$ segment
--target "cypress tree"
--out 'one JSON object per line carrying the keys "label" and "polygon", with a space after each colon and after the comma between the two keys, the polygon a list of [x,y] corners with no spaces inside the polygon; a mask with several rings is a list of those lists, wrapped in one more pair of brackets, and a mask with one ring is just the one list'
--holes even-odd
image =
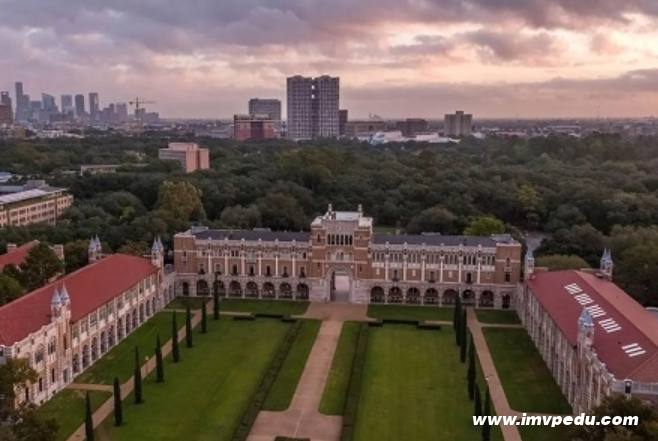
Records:
{"label": "cypress tree", "polygon": [[461,345],[460,348],[460,359],[461,363],[465,363],[466,361],[467,352],[468,344],[466,336],[466,312],[464,309],[461,323],[460,338]]}
{"label": "cypress tree", "polygon": [[160,383],[164,382],[165,378],[164,377],[164,369],[162,353],[161,344],[160,338],[158,333],[156,340],[155,354],[156,360],[156,368],[157,382]]}
{"label": "cypress tree", "polygon": [[192,348],[193,344],[192,328],[191,319],[191,313],[189,305],[188,305],[186,309],[186,336],[185,334],[186,339],[186,343],[188,348]]}
{"label": "cypress tree", "polygon": [[457,300],[454,306],[453,313],[453,330],[456,332],[458,328],[458,321],[460,317],[460,314],[458,306],[458,299],[459,301],[458,297]]}
{"label": "cypress tree", "polygon": [[475,399],[476,377],[476,373],[475,352],[473,338],[471,334],[469,346],[468,356],[469,360],[468,373],[468,393],[470,401]]}
{"label": "cypress tree", "polygon": [[140,365],[139,360],[139,352],[138,347],[135,347],[135,357],[134,380],[134,394],[135,404],[140,404],[143,402],[142,391],[142,377]]}
{"label": "cypress tree", "polygon": [[180,361],[180,354],[179,347],[178,334],[177,319],[176,312],[172,312],[172,358],[175,364]]}
{"label": "cypress tree", "polygon": [[220,316],[219,311],[220,313],[219,300],[219,295],[217,287],[218,282],[214,282],[213,299],[213,319],[215,320],[219,320]]}
{"label": "cypress tree", "polygon": [[[491,402],[490,391],[488,387],[487,388],[484,405],[484,410],[483,412],[484,416],[491,416]],[[482,427],[482,441],[490,441],[491,433],[491,428],[488,419],[486,420]]]}
{"label": "cypress tree", "polygon": [[123,423],[122,404],[121,391],[119,381],[115,376],[114,383],[114,412],[115,426],[121,426]]}
{"label": "cypress tree", "polygon": [[89,390],[86,393],[86,408],[85,425],[85,429],[86,441],[94,441],[94,434],[93,417],[90,399]]}
{"label": "cypress tree", "polygon": [[455,335],[456,343],[459,347],[461,344],[461,340],[460,342],[461,334],[461,327],[462,311],[461,302],[459,297],[457,297],[455,309],[455,316],[456,314],[455,323]]}
{"label": "cypress tree", "polygon": [[203,334],[207,333],[207,311],[206,300],[204,297],[202,300],[202,317],[201,328]]}
{"label": "cypress tree", "polygon": [[475,386],[474,395],[474,416],[482,416],[482,409],[481,394],[480,389],[478,384],[476,382]]}

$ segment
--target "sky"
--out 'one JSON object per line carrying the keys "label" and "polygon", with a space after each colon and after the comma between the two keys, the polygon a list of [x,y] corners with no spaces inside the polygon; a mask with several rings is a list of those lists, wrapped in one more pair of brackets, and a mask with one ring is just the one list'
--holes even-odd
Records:
{"label": "sky", "polygon": [[658,0],[51,0],[0,0],[0,90],[8,90],[14,95],[14,81],[23,81],[25,93],[40,97],[42,91],[57,95],[99,92],[102,107],[138,97],[157,102],[148,108],[170,118],[223,118],[246,112],[249,98],[280,98],[285,104],[285,77],[297,74],[312,76],[326,74],[341,77],[341,108],[348,108],[351,120],[375,114],[390,118],[411,117],[436,118],[459,109],[474,114],[475,118],[638,117],[658,115]]}

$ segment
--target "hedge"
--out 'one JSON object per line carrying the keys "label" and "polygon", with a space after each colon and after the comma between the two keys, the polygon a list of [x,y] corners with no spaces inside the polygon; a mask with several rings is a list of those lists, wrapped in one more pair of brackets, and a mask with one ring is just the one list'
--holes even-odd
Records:
{"label": "hedge", "polygon": [[275,380],[302,326],[302,322],[296,322],[289,330],[278,348],[276,353],[269,367],[251,400],[250,404],[246,408],[242,416],[241,421],[232,438],[233,441],[246,441],[252,427]]}
{"label": "hedge", "polygon": [[233,320],[240,321],[252,321],[256,319],[256,316],[252,313],[253,314],[243,315],[237,315],[233,316]]}
{"label": "hedge", "polygon": [[369,324],[361,324],[351,372],[344,412],[340,441],[351,441],[354,434],[354,425],[356,417],[358,402],[365,362],[369,331]]}
{"label": "hedge", "polygon": [[274,441],[311,441],[311,439],[309,438],[298,438],[282,437],[278,436],[280,437],[276,437]]}
{"label": "hedge", "polygon": [[443,327],[439,324],[430,323],[426,322],[418,322],[417,327],[418,329],[431,330],[441,330]]}
{"label": "hedge", "polygon": [[368,322],[368,326],[375,327],[380,327],[383,325],[383,321],[380,319],[376,319],[378,320]]}
{"label": "hedge", "polygon": [[384,319],[381,321],[385,324],[403,324],[416,325],[418,324],[418,320],[408,319]]}
{"label": "hedge", "polygon": [[293,323],[298,321],[298,319],[294,318],[293,317],[289,315],[286,315],[281,318],[282,323],[283,322],[286,322]]}
{"label": "hedge", "polygon": [[284,314],[268,313],[254,313],[255,317],[262,318],[269,318],[282,319],[284,318]]}

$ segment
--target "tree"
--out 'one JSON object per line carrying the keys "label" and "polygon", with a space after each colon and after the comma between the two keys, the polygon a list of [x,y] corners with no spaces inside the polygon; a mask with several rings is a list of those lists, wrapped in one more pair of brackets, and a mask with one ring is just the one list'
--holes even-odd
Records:
{"label": "tree", "polygon": [[567,437],[571,441],[653,441],[658,439],[658,409],[651,407],[634,397],[629,398],[622,394],[616,394],[602,399],[601,404],[592,409],[591,413],[598,421],[605,416],[612,417],[637,416],[640,424],[631,426],[595,425],[574,426]]}
{"label": "tree", "polygon": [[59,428],[57,421],[53,419],[45,419],[38,414],[37,410],[33,405],[21,407],[18,411],[16,420],[12,428],[17,441],[56,441]]}
{"label": "tree", "polygon": [[202,309],[201,328],[201,332],[205,334],[206,332],[207,334],[207,312],[206,299],[202,297]]}
{"label": "tree", "polygon": [[85,266],[88,262],[88,239],[79,239],[74,241],[66,243],[64,246],[64,255],[65,271],[67,274],[75,271]]}
{"label": "tree", "polygon": [[18,441],[18,439],[11,428],[9,426],[0,424],[0,441]]}
{"label": "tree", "polygon": [[411,219],[406,229],[407,234],[420,234],[424,232],[437,232],[445,235],[452,234],[458,234],[461,230],[459,227],[459,218],[449,210],[440,206],[435,206],[421,212]]}
{"label": "tree", "polygon": [[117,253],[130,255],[139,257],[143,257],[150,254],[150,248],[146,242],[134,241],[128,241],[122,246],[117,250]]}
{"label": "tree", "polygon": [[42,242],[36,245],[30,249],[25,260],[20,266],[22,272],[22,276],[21,280],[24,286],[28,291],[32,291],[45,285],[54,277],[64,272],[64,263],[47,244]]}
{"label": "tree", "polygon": [[506,231],[504,223],[500,220],[493,216],[485,216],[474,219],[464,231],[464,235],[469,236],[490,236],[496,234],[502,234]]}
{"label": "tree", "polygon": [[190,309],[189,304],[186,309],[186,325],[185,330],[186,344],[188,348],[192,348],[193,346],[192,323],[191,325],[192,318]]}
{"label": "tree", "polygon": [[135,357],[134,380],[134,394],[135,404],[140,404],[143,402],[142,389],[142,376],[140,363],[139,356],[139,351],[137,345],[135,348]]}
{"label": "tree", "polygon": [[474,400],[475,396],[476,378],[476,357],[473,336],[471,335],[470,339],[468,355],[468,359],[469,364],[468,369],[468,394],[470,400]]}
{"label": "tree", "polygon": [[94,441],[94,431],[93,416],[90,398],[89,391],[86,391],[86,406],[85,427],[86,441]]}
{"label": "tree", "polygon": [[456,343],[459,347],[462,344],[461,339],[461,328],[462,312],[462,308],[461,301],[458,295],[455,305],[455,335]]}
{"label": "tree", "polygon": [[156,373],[157,383],[161,383],[165,381],[164,372],[163,358],[162,354],[161,343],[159,334],[158,333],[156,340],[155,352],[156,362]]}
{"label": "tree", "polygon": [[12,358],[6,360],[5,364],[0,364],[0,421],[5,421],[10,419],[17,414],[15,406],[16,398],[16,391],[24,389],[29,383],[35,383],[38,379],[38,374],[29,365],[26,359],[22,358]]}
{"label": "tree", "polygon": [[483,411],[482,409],[481,394],[479,386],[476,382],[475,384],[474,393],[474,416],[482,416]]}
{"label": "tree", "polygon": [[176,312],[172,312],[172,358],[175,364],[180,361],[180,354],[179,347],[178,334],[177,319]]}
{"label": "tree", "polygon": [[205,210],[201,201],[201,192],[191,183],[187,181],[163,181],[158,190],[158,197],[157,206],[158,208],[171,214],[176,220],[184,222],[205,220],[206,216]]}
{"label": "tree", "polygon": [[454,309],[453,310],[453,330],[456,332],[458,328],[458,323],[461,316],[460,306],[459,297],[457,297],[457,298]]}
{"label": "tree", "polygon": [[545,267],[552,271],[563,270],[577,270],[589,268],[591,267],[585,260],[578,256],[574,255],[548,255],[535,258],[535,267]]}
{"label": "tree", "polygon": [[[491,400],[489,387],[487,387],[485,398],[483,414],[485,416],[491,416]],[[491,427],[489,423],[488,418],[482,426],[482,441],[490,441],[491,437]]]}
{"label": "tree", "polygon": [[113,386],[114,392],[114,414],[115,426],[121,426],[123,423],[122,402],[120,385],[118,378],[115,377]]}
{"label": "tree", "polygon": [[460,321],[460,344],[461,342],[460,351],[460,359],[461,363],[466,363],[467,347],[468,344],[467,339],[467,331],[468,327],[467,322],[467,311],[465,308],[462,312],[462,318]]}
{"label": "tree", "polygon": [[213,287],[213,319],[215,320],[219,320],[220,316],[219,294],[218,291],[217,287],[217,283],[215,283]]}
{"label": "tree", "polygon": [[24,291],[20,283],[15,279],[7,275],[0,274],[0,306],[1,306],[19,298],[23,295]]}

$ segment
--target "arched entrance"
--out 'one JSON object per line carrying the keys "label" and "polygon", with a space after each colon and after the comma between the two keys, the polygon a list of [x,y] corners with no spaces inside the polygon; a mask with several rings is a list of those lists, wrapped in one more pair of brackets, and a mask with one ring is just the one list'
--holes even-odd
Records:
{"label": "arched entrance", "polygon": [[421,302],[421,295],[419,289],[415,287],[412,287],[407,290],[406,303],[411,304],[420,304]]}
{"label": "arched entrance", "polygon": [[248,281],[246,285],[246,296],[249,297],[254,298],[258,298],[259,293],[258,290],[258,286],[255,282],[251,281]]}
{"label": "arched entrance", "polygon": [[309,296],[309,286],[303,283],[301,283],[297,285],[296,294],[296,298],[299,300],[308,300]]}
{"label": "arched entrance", "polygon": [[275,298],[276,296],[276,292],[274,284],[270,282],[266,282],[263,284],[262,293],[262,297],[265,298]]}
{"label": "arched entrance", "polygon": [[218,295],[222,297],[226,295],[226,289],[224,283],[221,281],[214,281],[213,284],[213,288],[217,293]]}
{"label": "arched entrance", "polygon": [[470,290],[464,290],[462,294],[462,304],[465,306],[471,306],[475,305],[476,299],[476,295],[474,291]]}
{"label": "arched entrance", "polygon": [[352,274],[347,268],[336,268],[331,270],[329,277],[329,299],[334,302],[338,302],[347,303],[351,302],[352,296]]}
{"label": "arched entrance", "polygon": [[446,305],[454,305],[458,296],[458,294],[456,290],[452,289],[448,289],[444,291],[443,296],[443,304]]}
{"label": "arched entrance", "polygon": [[385,301],[385,294],[384,289],[380,286],[376,286],[371,289],[370,298],[370,302],[373,303],[384,303]]}
{"label": "arched entrance", "polygon": [[388,298],[388,303],[402,303],[402,299],[403,297],[402,292],[400,288],[396,286],[393,287],[389,289]]}
{"label": "arched entrance", "polygon": [[480,298],[479,304],[478,306],[482,308],[489,308],[493,307],[494,301],[494,294],[491,290],[486,290],[481,293]]}
{"label": "arched entrance", "polygon": [[283,282],[285,283],[281,283],[279,291],[280,291],[280,293],[279,298],[288,299],[292,299],[292,289],[291,284]]}
{"label": "arched entrance", "polygon": [[431,304],[433,305],[438,304],[439,300],[439,295],[438,291],[434,288],[430,288],[426,290],[425,295],[424,303],[427,304]]}
{"label": "arched entrance", "polygon": [[229,285],[229,296],[232,297],[242,297],[242,288],[241,284],[237,281],[231,281]]}
{"label": "arched entrance", "polygon": [[511,297],[509,294],[505,294],[502,298],[502,308],[505,309],[510,309],[511,301]]}
{"label": "arched entrance", "polygon": [[189,296],[190,294],[189,283],[187,282],[183,282],[182,285],[182,294],[185,296]]}
{"label": "arched entrance", "polygon": [[198,280],[196,286],[196,291],[197,289],[196,295],[199,296],[208,296],[209,294],[209,286],[206,280]]}

